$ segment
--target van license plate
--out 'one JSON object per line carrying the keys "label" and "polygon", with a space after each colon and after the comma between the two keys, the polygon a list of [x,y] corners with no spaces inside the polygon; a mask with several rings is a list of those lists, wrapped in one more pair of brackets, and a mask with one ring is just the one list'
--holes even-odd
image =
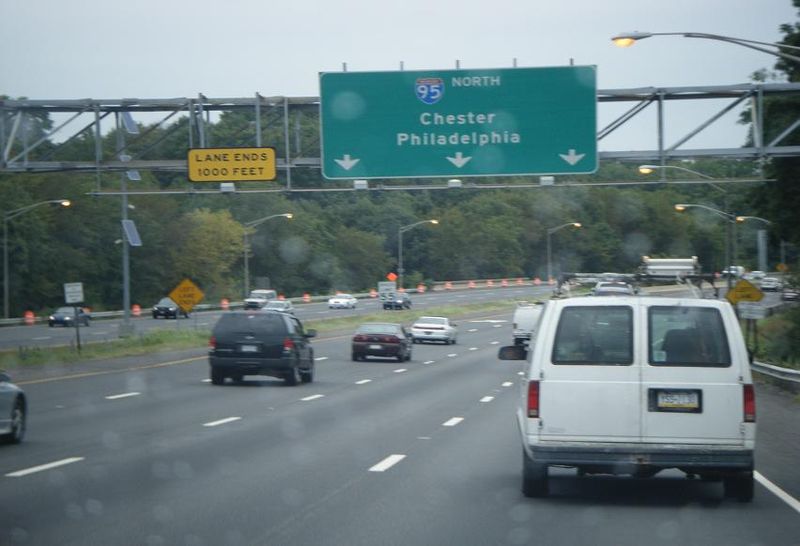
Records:
{"label": "van license plate", "polygon": [[650,411],[656,411],[691,412],[696,413],[702,411],[702,396],[701,391],[696,389],[686,390],[660,389],[655,389],[655,392],[651,391],[650,398]]}
{"label": "van license plate", "polygon": [[258,346],[254,345],[240,345],[239,350],[243,353],[254,353],[258,352]]}

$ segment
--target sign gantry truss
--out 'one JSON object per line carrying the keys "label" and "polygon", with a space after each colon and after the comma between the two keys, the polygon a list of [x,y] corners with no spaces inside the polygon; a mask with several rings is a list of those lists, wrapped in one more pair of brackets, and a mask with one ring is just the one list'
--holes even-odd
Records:
{"label": "sign gantry truss", "polygon": [[[189,149],[231,145],[211,138],[212,117],[224,112],[242,112],[252,121],[252,147],[273,146],[279,151],[275,167],[283,173],[284,190],[291,190],[292,170],[300,168],[320,168],[319,142],[300,138],[302,118],[319,116],[321,100],[317,97],[266,97],[259,94],[248,98],[208,98],[201,94],[194,98],[150,99],[0,100],[0,174],[70,171],[99,173],[138,170],[187,172],[186,156],[153,158],[157,145],[176,131],[184,131]],[[752,83],[721,86],[608,89],[597,90],[598,112],[606,105],[630,102],[630,107],[597,132],[598,143],[648,111],[655,109],[656,148],[648,150],[599,151],[599,160],[654,162],[665,164],[671,160],[708,157],[749,159],[753,160],[800,155],[800,146],[785,145],[786,138],[800,126],[800,118],[787,120],[776,136],[766,139],[764,128],[775,124],[777,120],[766,120],[765,102],[773,97],[800,98],[800,83]],[[752,146],[732,148],[689,148],[690,140],[736,108],[749,110],[752,121]],[[670,121],[664,106],[671,101],[702,101],[710,99],[725,100],[727,105],[673,143],[667,143],[665,137]],[[85,135],[93,135],[93,151],[86,146],[73,148],[70,161],[58,159],[60,149]],[[127,136],[118,139],[114,150],[104,149],[103,135],[116,128]],[[139,127],[134,121],[137,115],[146,114],[159,120]],[[157,129],[162,129],[162,136],[154,142],[146,138]],[[42,129],[44,118],[55,120],[52,128]],[[75,149],[85,150],[86,157],[74,160]]]}

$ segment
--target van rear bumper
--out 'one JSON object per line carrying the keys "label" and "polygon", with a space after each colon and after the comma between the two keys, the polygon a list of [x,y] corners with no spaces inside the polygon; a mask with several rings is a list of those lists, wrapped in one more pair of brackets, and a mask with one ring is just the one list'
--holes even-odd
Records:
{"label": "van rear bumper", "polygon": [[658,469],[679,468],[691,471],[709,471],[752,470],[754,465],[754,451],[737,447],[712,446],[708,445],[676,446],[661,446],[650,444],[635,444],[592,446],[582,446],[571,443],[567,445],[550,446],[538,444],[524,447],[531,459],[540,464],[579,467],[591,467],[610,468],[616,473],[634,473],[643,468]]}

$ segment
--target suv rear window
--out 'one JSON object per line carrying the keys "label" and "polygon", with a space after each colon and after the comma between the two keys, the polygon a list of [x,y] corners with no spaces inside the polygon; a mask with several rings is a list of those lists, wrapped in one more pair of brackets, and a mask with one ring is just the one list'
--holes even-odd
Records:
{"label": "suv rear window", "polygon": [[650,365],[658,366],[728,367],[732,364],[726,332],[719,310],[713,308],[676,306],[654,306],[649,309],[648,314],[649,337],[648,358]]}
{"label": "suv rear window", "polygon": [[630,365],[633,361],[632,309],[627,306],[583,306],[564,308],[561,313],[553,347],[552,362],[559,365]]}
{"label": "suv rear window", "polygon": [[287,329],[282,316],[275,313],[260,313],[239,313],[222,315],[214,330],[215,335],[218,336],[233,332],[252,332],[257,331],[264,334],[272,334],[281,335],[285,333]]}

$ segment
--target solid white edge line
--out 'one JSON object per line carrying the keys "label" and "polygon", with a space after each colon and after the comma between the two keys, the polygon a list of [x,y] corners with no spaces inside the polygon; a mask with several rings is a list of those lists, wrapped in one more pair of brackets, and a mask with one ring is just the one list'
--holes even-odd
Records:
{"label": "solid white edge line", "polygon": [[53,462],[5,474],[8,477],[20,477],[31,474],[51,469],[84,460],[84,457],[72,457]]}
{"label": "solid white edge line", "polygon": [[384,472],[404,459],[407,455],[399,454],[392,454],[380,462],[373,466],[368,470],[371,472]]}
{"label": "solid white edge line", "polygon": [[116,400],[131,397],[137,396],[141,394],[140,392],[130,392],[126,393],[114,395],[111,395],[105,396],[105,399],[110,400]]}
{"label": "solid white edge line", "polygon": [[788,505],[797,512],[800,513],[800,502],[761,474],[755,470],[754,475],[755,480],[768,489],[772,493]]}
{"label": "solid white edge line", "polygon": [[325,396],[322,394],[315,394],[299,399],[302,401],[310,401],[322,398]]}
{"label": "solid white edge line", "polygon": [[485,403],[490,402],[495,399],[494,398],[493,396],[486,396],[482,398],[481,397],[480,402]]}
{"label": "solid white edge line", "polygon": [[205,427],[213,427],[232,422],[242,419],[241,417],[231,417],[223,419],[202,424]]}
{"label": "solid white edge line", "polygon": [[361,385],[366,384],[372,382],[372,380],[370,379],[364,379],[355,382],[356,385]]}
{"label": "solid white edge line", "polygon": [[442,424],[442,426],[449,427],[453,427],[457,425],[463,421],[465,419],[462,417],[453,417],[447,421]]}

